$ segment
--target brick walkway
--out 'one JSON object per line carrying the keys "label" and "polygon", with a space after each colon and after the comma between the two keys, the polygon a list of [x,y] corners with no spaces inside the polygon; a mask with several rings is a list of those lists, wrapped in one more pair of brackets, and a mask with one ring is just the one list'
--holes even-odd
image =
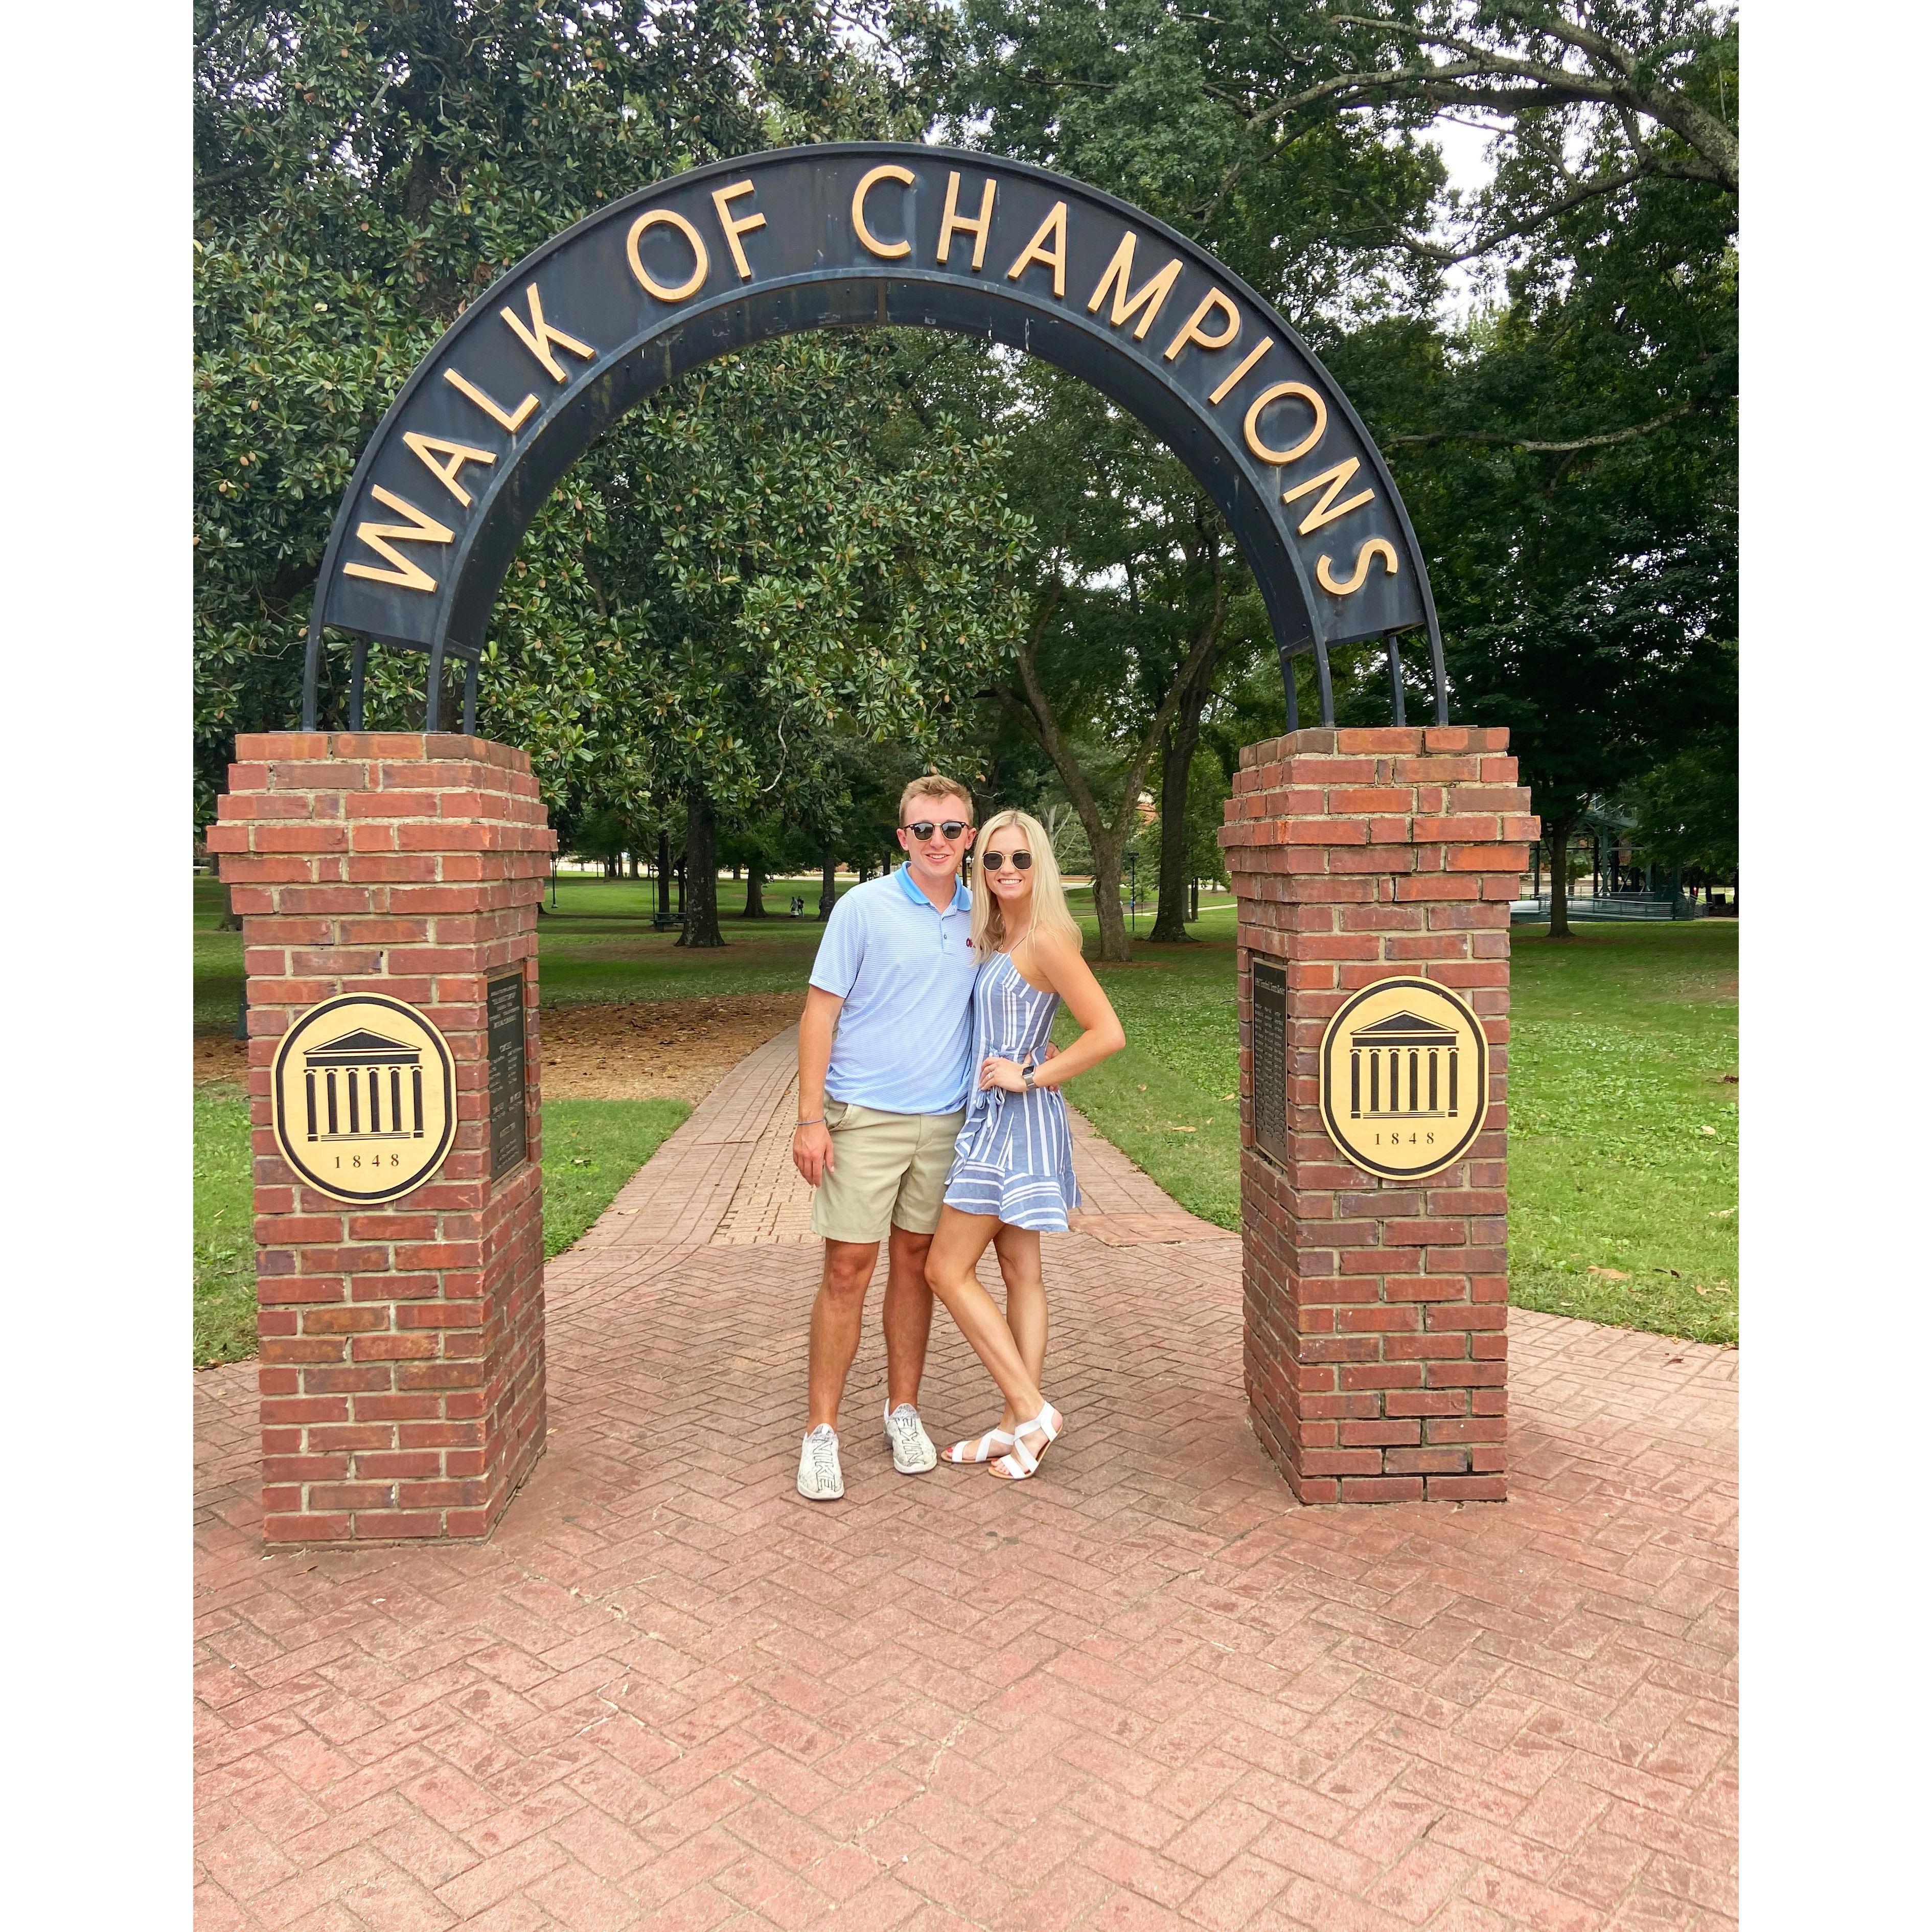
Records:
{"label": "brick walkway", "polygon": [[[245,1364],[198,1376],[198,1925],[340,1932],[424,1928],[1300,1928],[1306,1932],[1668,1932],[1732,1925],[1735,1909],[1735,1353],[1520,1312],[1511,1316],[1510,1502],[1298,1510],[1253,1441],[1240,1396],[1238,1250],[1088,1134],[1076,1150],[1092,1220],[1047,1246],[1054,1329],[1047,1383],[1070,1420],[1039,1480],[1016,1490],[961,1469],[900,1479],[870,1424],[884,1370],[875,1330],[860,1354],[844,1419],[847,1498],[814,1507],[793,1492],[814,1253],[784,1159],[793,1072],[789,1034],[743,1060],[549,1275],[549,1450],[488,1544],[263,1556],[256,1534],[254,1374]],[[988,1384],[941,1312],[923,1402],[938,1436],[984,1424]]]}

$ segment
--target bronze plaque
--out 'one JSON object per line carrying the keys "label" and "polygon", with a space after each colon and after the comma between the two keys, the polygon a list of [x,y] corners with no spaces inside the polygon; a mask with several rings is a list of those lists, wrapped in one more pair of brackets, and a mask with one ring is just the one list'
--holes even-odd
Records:
{"label": "bronze plaque", "polygon": [[500,1178],[525,1160],[526,1151],[526,1043],[524,1012],[524,976],[521,971],[489,981],[487,1001],[488,1067],[492,1180]]}
{"label": "bronze plaque", "polygon": [[453,1060],[447,1043],[434,1024],[417,1009],[386,995],[360,993],[326,1000],[302,1016],[284,1036],[274,1062],[272,1090],[273,1128],[282,1155],[301,1180],[338,1198],[376,1203],[396,1198],[428,1180],[448,1153],[454,1128]]}
{"label": "bronze plaque", "polygon": [[1462,1156],[1481,1130],[1487,1111],[1487,1044],[1478,1018],[1458,994],[1436,982],[1399,976],[1379,981],[1354,994],[1334,1016],[1324,1034],[1320,1057],[1320,1100],[1324,1126],[1337,1148],[1350,1162],[1369,1172],[1396,1180],[1436,1173]]}
{"label": "bronze plaque", "polygon": [[1251,1046],[1253,1140],[1256,1148],[1281,1166],[1288,1164],[1288,1037],[1286,972],[1280,965],[1256,958],[1251,965]]}

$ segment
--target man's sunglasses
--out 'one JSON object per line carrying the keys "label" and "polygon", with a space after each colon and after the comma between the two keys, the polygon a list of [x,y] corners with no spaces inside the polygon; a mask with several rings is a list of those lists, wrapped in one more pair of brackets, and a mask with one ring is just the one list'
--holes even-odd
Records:
{"label": "man's sunglasses", "polygon": [[982,862],[982,870],[989,873],[998,871],[1006,863],[1010,856],[1012,865],[1017,869],[1022,872],[1030,869],[1034,862],[1030,851],[1016,850],[1010,855],[1003,852],[990,851],[985,854]]}
{"label": "man's sunglasses", "polygon": [[[957,839],[972,829],[968,823],[955,820],[938,822],[937,828],[949,841]],[[931,838],[935,829],[935,821],[921,820],[910,824],[904,828],[912,832],[916,839],[923,841]]]}

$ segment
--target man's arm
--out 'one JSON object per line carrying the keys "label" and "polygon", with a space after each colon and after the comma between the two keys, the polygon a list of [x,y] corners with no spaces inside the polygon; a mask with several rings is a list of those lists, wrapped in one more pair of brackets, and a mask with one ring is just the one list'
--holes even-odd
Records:
{"label": "man's arm", "polygon": [[795,1166],[809,1185],[816,1187],[836,1165],[830,1134],[824,1123],[826,1080],[836,1030],[844,1002],[842,998],[818,986],[809,987],[799,1030],[799,1120],[812,1124],[799,1126],[795,1131],[792,1152]]}

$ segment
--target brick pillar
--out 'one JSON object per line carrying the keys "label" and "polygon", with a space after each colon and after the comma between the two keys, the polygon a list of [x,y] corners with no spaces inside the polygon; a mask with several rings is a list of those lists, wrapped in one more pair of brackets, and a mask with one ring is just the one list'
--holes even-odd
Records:
{"label": "brick pillar", "polygon": [[[1506,1234],[1505,1163],[1510,908],[1536,826],[1501,729],[1406,728],[1303,730],[1244,748],[1220,838],[1238,899],[1245,1378],[1256,1432],[1303,1503],[1504,1497]],[[1480,1019],[1490,1048],[1490,1113],[1465,1159],[1426,1179],[1399,1182],[1370,1174],[1346,1160],[1324,1130],[1318,1106],[1318,1050],[1326,1024],[1349,994],[1377,980],[1403,975],[1433,979],[1459,992]],[[1288,1160],[1279,1166],[1254,1144],[1252,968],[1257,958],[1281,964],[1288,998]]]}
{"label": "brick pillar", "polygon": [[[280,734],[241,736],[211,844],[244,922],[253,1108],[266,1540],[272,1544],[484,1536],[540,1453],[544,1426],[541,1149],[538,1095],[536,910],[554,840],[526,754],[454,734]],[[455,1063],[455,1133],[446,1159],[421,1186],[382,1205],[350,1204],[301,1181],[278,1152],[272,1125],[271,1072],[279,1038],[313,1005],[340,994],[379,992],[421,1010],[443,1034]],[[485,982],[520,968],[524,975],[528,1157],[491,1181]]]}

